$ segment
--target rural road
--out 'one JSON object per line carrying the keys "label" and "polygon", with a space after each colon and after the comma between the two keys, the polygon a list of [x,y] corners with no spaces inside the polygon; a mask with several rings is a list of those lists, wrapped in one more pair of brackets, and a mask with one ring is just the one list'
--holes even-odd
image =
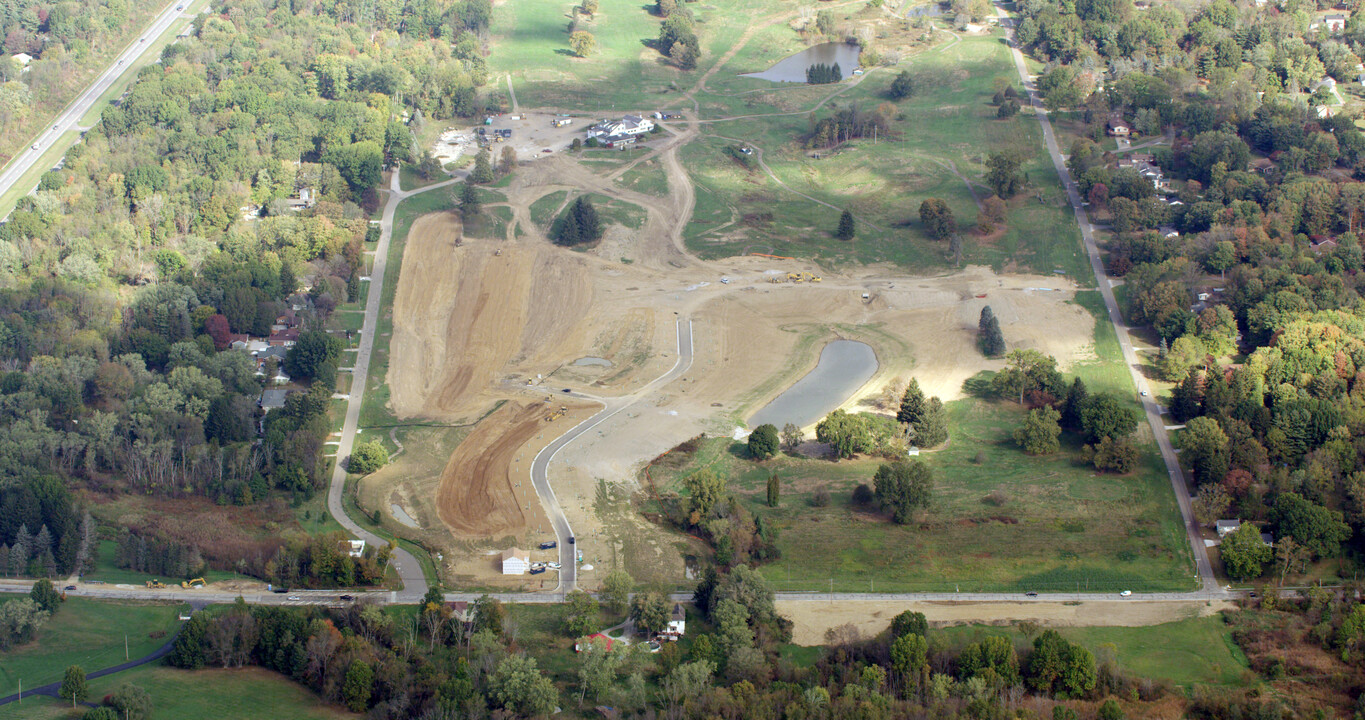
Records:
{"label": "rural road", "polygon": [[1123,319],[1106,274],[1094,238],[1092,226],[1076,185],[1070,175],[1058,145],[1047,113],[1029,76],[1023,55],[1014,37],[1014,31],[1005,11],[997,5],[996,12],[1007,32],[1008,43],[1021,81],[1025,88],[1040,124],[1046,145],[1056,170],[1064,185],[1083,239],[1095,277],[1097,286],[1104,300],[1110,320],[1117,334],[1125,364],[1130,372],[1135,386],[1142,392],[1142,404],[1165,464],[1181,513],[1199,577],[1205,593],[1219,589],[1198,525],[1194,520],[1188,488],[1155,399],[1151,395],[1131,340],[1129,329]]}
{"label": "rural road", "polygon": [[558,544],[561,568],[557,593],[567,593],[576,589],[577,575],[576,543],[569,542],[574,536],[567,519],[558,503],[548,477],[548,469],[555,456],[566,446],[596,426],[630,406],[646,393],[677,378],[691,367],[693,360],[693,344],[692,321],[680,317],[677,322],[677,360],[671,369],[631,395],[608,399],[598,399],[606,405],[602,410],[578,424],[541,450],[533,460],[530,469],[532,483],[554,527]]}
{"label": "rural road", "polygon": [[77,123],[98,101],[100,97],[124,75],[133,71],[134,61],[178,19],[183,18],[181,8],[191,0],[173,0],[115,60],[110,66],[58,115],[52,127],[42,129],[35,142],[14,157],[0,173],[0,196],[9,191],[67,131],[78,129]]}
{"label": "rural road", "polygon": [[[344,463],[351,453],[358,430],[359,415],[362,407],[382,299],[390,241],[392,237],[394,216],[399,205],[407,197],[447,186],[457,182],[458,178],[406,192],[400,189],[399,172],[392,172],[390,180],[390,189],[380,222],[381,234],[375,251],[359,344],[352,370],[352,381],[331,480],[328,487],[327,508],[337,522],[357,538],[377,547],[385,547],[389,541],[361,527],[347,515],[343,503],[346,474]],[[403,585],[402,590],[394,593],[391,601],[410,604],[421,599],[428,589],[421,564],[410,552],[398,546],[393,552],[392,563]]]}

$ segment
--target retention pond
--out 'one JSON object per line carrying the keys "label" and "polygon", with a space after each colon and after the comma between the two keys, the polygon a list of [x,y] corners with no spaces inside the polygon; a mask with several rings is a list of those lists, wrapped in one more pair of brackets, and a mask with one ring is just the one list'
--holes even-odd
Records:
{"label": "retention pond", "polygon": [[838,65],[844,78],[850,77],[858,66],[861,49],[858,45],[838,42],[817,45],[787,57],[763,72],[745,74],[741,76],[779,82],[807,83],[807,69],[815,64]]}
{"label": "retention pond", "polygon": [[788,422],[803,427],[815,422],[844,402],[876,372],[879,366],[875,353],[870,346],[857,341],[839,340],[827,344],[822,351],[816,368],[802,378],[747,420],[750,429],[766,423],[782,428]]}

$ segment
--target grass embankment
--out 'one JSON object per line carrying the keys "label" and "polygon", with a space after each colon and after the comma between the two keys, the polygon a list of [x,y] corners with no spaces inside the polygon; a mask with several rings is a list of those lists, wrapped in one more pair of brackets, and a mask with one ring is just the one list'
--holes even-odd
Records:
{"label": "grass embankment", "polygon": [[[154,651],[166,642],[180,624],[178,618],[184,605],[176,603],[117,603],[72,597],[68,599],[40,630],[35,640],[27,645],[5,651],[0,666],[0,697],[18,692],[20,683],[30,689],[62,680],[66,668],[74,664],[91,671],[125,662],[125,634],[127,642],[127,657],[135,659]],[[7,602],[21,596],[5,596],[0,603]]]}
{"label": "grass embankment", "polygon": [[[212,669],[191,672],[150,664],[92,681],[90,685],[92,703],[127,683],[132,683],[146,690],[151,697],[154,717],[181,720],[257,720],[261,718],[287,718],[291,720],[343,720],[363,717],[339,708],[325,705],[310,691],[280,675],[260,668]],[[46,697],[35,697],[24,701],[23,705],[0,706],[0,720],[19,719],[78,718],[85,708],[73,714],[69,702]]]}
{"label": "grass embankment", "polygon": [[[1234,641],[1221,614],[1143,627],[1088,627],[1058,628],[1058,632],[1071,641],[1079,643],[1093,652],[1098,660],[1112,662],[1131,676],[1167,682],[1187,688],[1196,685],[1246,686],[1253,677],[1244,654]],[[1021,649],[1032,643],[1017,627],[998,627],[973,625],[947,628],[940,631],[954,645],[964,645],[992,635],[1003,635],[1010,638]]]}

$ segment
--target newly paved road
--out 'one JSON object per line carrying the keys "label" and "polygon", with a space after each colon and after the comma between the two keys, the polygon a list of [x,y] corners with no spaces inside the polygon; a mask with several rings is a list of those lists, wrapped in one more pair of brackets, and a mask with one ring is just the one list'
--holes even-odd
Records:
{"label": "newly paved road", "polygon": [[44,128],[36,141],[36,148],[31,145],[15,156],[0,174],[0,196],[7,192],[40,160],[42,155],[69,130],[78,129],[79,119],[92,109],[100,97],[126,73],[133,72],[134,61],[152,44],[178,20],[183,20],[182,10],[176,10],[191,0],[173,0],[115,60],[104,72],[61,112],[51,127]]}
{"label": "newly paved road", "polygon": [[1047,113],[1029,76],[1023,55],[1019,49],[1005,11],[997,5],[997,15],[1007,28],[1007,37],[1016,68],[1040,123],[1046,145],[1058,174],[1064,185],[1083,239],[1097,283],[1120,344],[1124,361],[1136,386],[1142,393],[1142,404],[1165,464],[1182,516],[1200,580],[1205,591],[1215,591],[1218,587],[1198,525],[1194,520],[1187,485],[1155,400],[1150,394],[1146,379],[1139,370],[1140,364],[1133,347],[1128,327],[1123,320],[1103,266],[1093,235],[1093,229],[1076,185],[1070,175],[1058,145]]}
{"label": "newly paved road", "polygon": [[605,404],[602,410],[579,424],[541,450],[533,460],[530,469],[530,477],[537,494],[550,517],[557,538],[561,568],[557,593],[567,593],[576,589],[577,558],[575,544],[569,542],[574,535],[567,519],[558,503],[548,477],[548,467],[558,452],[586,432],[630,406],[647,393],[672,381],[690,369],[693,361],[693,346],[692,323],[691,319],[679,318],[676,325],[677,339],[677,360],[671,369],[636,392],[619,398],[597,399]]}

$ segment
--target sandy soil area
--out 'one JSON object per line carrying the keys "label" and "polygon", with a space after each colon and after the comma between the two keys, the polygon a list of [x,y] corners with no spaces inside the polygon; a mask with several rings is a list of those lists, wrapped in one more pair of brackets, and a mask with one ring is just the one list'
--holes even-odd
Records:
{"label": "sandy soil area", "polygon": [[1121,602],[1101,601],[1070,604],[1045,602],[1009,603],[892,602],[837,599],[834,603],[778,600],[777,611],[793,621],[793,642],[802,645],[824,645],[826,630],[852,623],[864,638],[886,631],[892,618],[906,610],[922,612],[933,626],[972,624],[993,624],[1006,625],[1029,620],[1044,626],[1145,626],[1210,615],[1233,608],[1232,603],[1144,602]]}

